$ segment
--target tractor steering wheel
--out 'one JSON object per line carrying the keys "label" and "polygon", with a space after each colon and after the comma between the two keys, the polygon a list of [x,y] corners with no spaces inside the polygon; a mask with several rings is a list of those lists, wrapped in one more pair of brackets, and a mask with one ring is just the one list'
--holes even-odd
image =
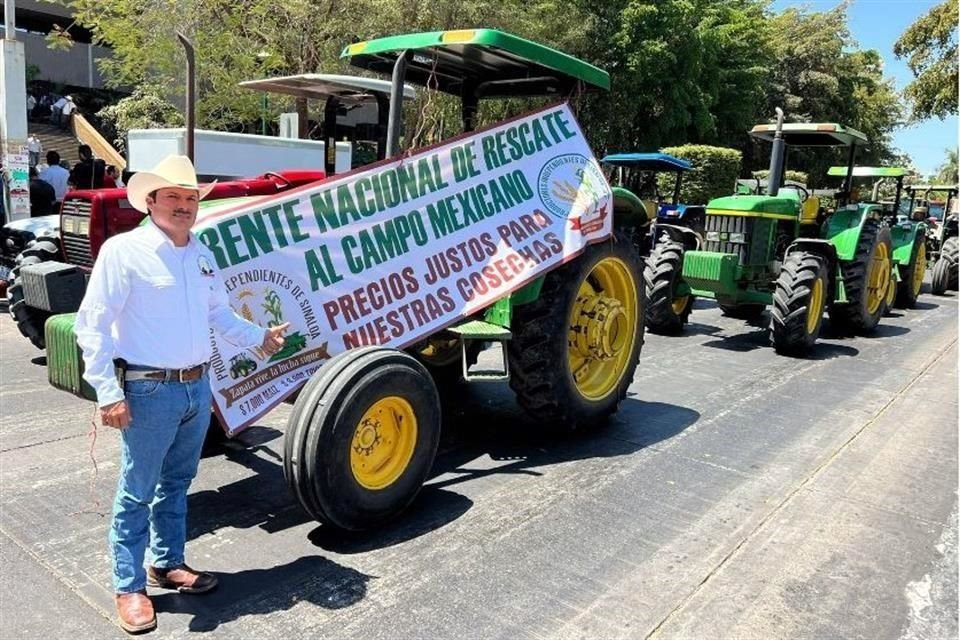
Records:
{"label": "tractor steering wheel", "polygon": [[283,176],[275,172],[271,171],[267,171],[264,175],[265,178],[274,178],[282,183],[277,186],[282,189],[290,186],[291,182]]}
{"label": "tractor steering wheel", "polygon": [[791,189],[796,190],[799,194],[801,198],[801,202],[804,202],[809,199],[810,195],[809,191],[805,187],[795,184],[788,185],[784,185],[781,189]]}

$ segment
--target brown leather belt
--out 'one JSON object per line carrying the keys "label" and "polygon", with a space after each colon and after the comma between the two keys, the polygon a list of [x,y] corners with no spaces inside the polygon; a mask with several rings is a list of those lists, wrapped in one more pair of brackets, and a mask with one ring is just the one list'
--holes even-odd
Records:
{"label": "brown leather belt", "polygon": [[204,375],[209,365],[205,363],[204,364],[182,369],[165,369],[149,370],[127,369],[126,374],[126,380],[131,381],[147,379],[152,380],[160,380],[166,382],[176,381],[177,382],[188,382],[200,379]]}

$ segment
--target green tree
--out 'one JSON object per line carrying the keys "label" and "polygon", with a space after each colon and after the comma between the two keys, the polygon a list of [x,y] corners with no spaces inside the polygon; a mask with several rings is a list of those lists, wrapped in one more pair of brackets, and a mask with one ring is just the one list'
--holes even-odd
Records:
{"label": "green tree", "polygon": [[942,165],[938,168],[936,176],[936,182],[943,184],[957,184],[960,179],[960,172],[958,172],[958,148],[946,149],[946,156]]}
{"label": "green tree", "polygon": [[[782,106],[789,122],[836,122],[863,132],[870,141],[869,147],[858,150],[858,164],[884,164],[893,159],[894,151],[891,145],[891,131],[903,120],[903,110],[892,79],[883,77],[881,56],[874,50],[858,50],[847,26],[847,4],[843,3],[828,11],[812,12],[805,8],[790,8],[772,17],[774,62],[765,102],[763,121],[773,117],[774,106]],[[791,168],[809,173],[811,187],[818,187],[825,183],[825,170],[832,164],[846,164],[846,150],[804,149],[791,150],[789,160]],[[764,168],[769,152],[769,146],[753,144],[745,153],[747,168]]]}
{"label": "green tree", "polygon": [[899,58],[905,58],[915,78],[904,90],[904,94],[911,107],[911,118],[916,121],[932,117],[942,118],[958,112],[958,53],[957,40],[958,6],[957,0],[946,0],[941,4],[936,6],[909,26],[894,45],[894,53]]}
{"label": "green tree", "polygon": [[145,85],[137,88],[131,96],[121,99],[115,104],[101,109],[96,115],[100,122],[101,134],[112,142],[113,146],[123,154],[126,150],[126,133],[132,129],[150,129],[183,126],[184,122],[183,116],[175,106],[165,100],[156,86]]}
{"label": "green tree", "polygon": [[612,94],[591,96],[583,120],[598,150],[652,150],[665,145],[689,142],[716,143],[747,127],[754,117],[755,105],[760,100],[768,58],[767,43],[769,34],[764,15],[765,3],[757,0],[604,0],[580,3],[587,16],[587,49],[575,52],[611,73]]}

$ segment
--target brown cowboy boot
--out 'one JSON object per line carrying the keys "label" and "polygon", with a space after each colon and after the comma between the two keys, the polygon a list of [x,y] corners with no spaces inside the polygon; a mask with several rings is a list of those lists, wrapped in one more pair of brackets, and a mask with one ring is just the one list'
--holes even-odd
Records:
{"label": "brown cowboy boot", "polygon": [[176,590],[181,593],[188,594],[201,594],[212,590],[217,586],[218,580],[212,573],[195,571],[186,564],[168,569],[149,567],[147,571],[147,582],[149,586]]}
{"label": "brown cowboy boot", "polygon": [[157,625],[156,617],[152,602],[143,590],[138,592],[115,594],[115,601],[120,625],[123,630],[132,634],[142,633],[155,629]]}

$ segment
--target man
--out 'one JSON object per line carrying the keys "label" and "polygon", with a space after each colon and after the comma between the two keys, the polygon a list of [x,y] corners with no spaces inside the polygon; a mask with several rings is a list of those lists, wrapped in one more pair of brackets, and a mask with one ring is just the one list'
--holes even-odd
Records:
{"label": "man", "polygon": [[51,105],[51,114],[50,119],[51,123],[62,127],[62,120],[61,116],[63,107],[66,105],[67,101],[65,97],[60,97]]}
{"label": "man", "polygon": [[26,101],[26,105],[27,117],[28,121],[32,120],[34,110],[37,104],[37,99],[31,94],[33,93],[28,93]]}
{"label": "man", "polygon": [[29,159],[29,167],[35,167],[39,162],[42,151],[42,144],[35,134],[31,133],[28,137],[27,144]]}
{"label": "man", "polygon": [[65,102],[61,108],[61,118],[60,125],[61,129],[65,130],[69,129],[72,117],[78,106],[74,102],[72,96],[67,95],[65,99]]}
{"label": "man", "polygon": [[92,151],[89,145],[81,144],[78,148],[78,154],[80,161],[76,163],[70,173],[69,179],[69,183],[78,189],[95,189],[102,188],[104,184],[105,164],[103,160],[98,159],[94,159]]}
{"label": "man", "polygon": [[61,159],[59,153],[55,151],[49,151],[46,155],[46,159],[48,167],[39,173],[39,178],[52,186],[55,193],[57,203],[62,202],[68,189],[69,172],[60,165]]}
{"label": "man", "polygon": [[103,187],[106,188],[124,187],[120,175],[115,165],[107,165],[105,171],[103,182]]}
{"label": "man", "polygon": [[56,201],[55,191],[51,185],[43,180],[39,179],[36,167],[32,166],[29,169],[29,192],[31,213],[31,217],[36,217],[55,214],[54,204]]}
{"label": "man", "polygon": [[[223,282],[212,268],[214,257],[191,232],[201,200],[213,186],[199,187],[192,162],[184,156],[169,156],[149,172],[139,172],[128,182],[128,199],[133,207],[150,215],[147,224],[108,239],[101,248],[74,326],[83,353],[86,379],[96,391],[103,425],[121,430],[122,454],[110,536],[115,600],[121,627],[132,634],[153,629],[157,625],[152,603],[146,593],[146,585],[191,593],[204,593],[217,586],[216,576],[189,568],[184,559],[187,491],[197,469],[202,445],[210,422],[211,392],[207,374],[211,328],[231,343],[275,354],[283,344],[287,323],[266,330],[235,315],[229,306]],[[145,571],[142,563],[149,543],[151,567]],[[115,358],[125,373],[115,374]]]}

